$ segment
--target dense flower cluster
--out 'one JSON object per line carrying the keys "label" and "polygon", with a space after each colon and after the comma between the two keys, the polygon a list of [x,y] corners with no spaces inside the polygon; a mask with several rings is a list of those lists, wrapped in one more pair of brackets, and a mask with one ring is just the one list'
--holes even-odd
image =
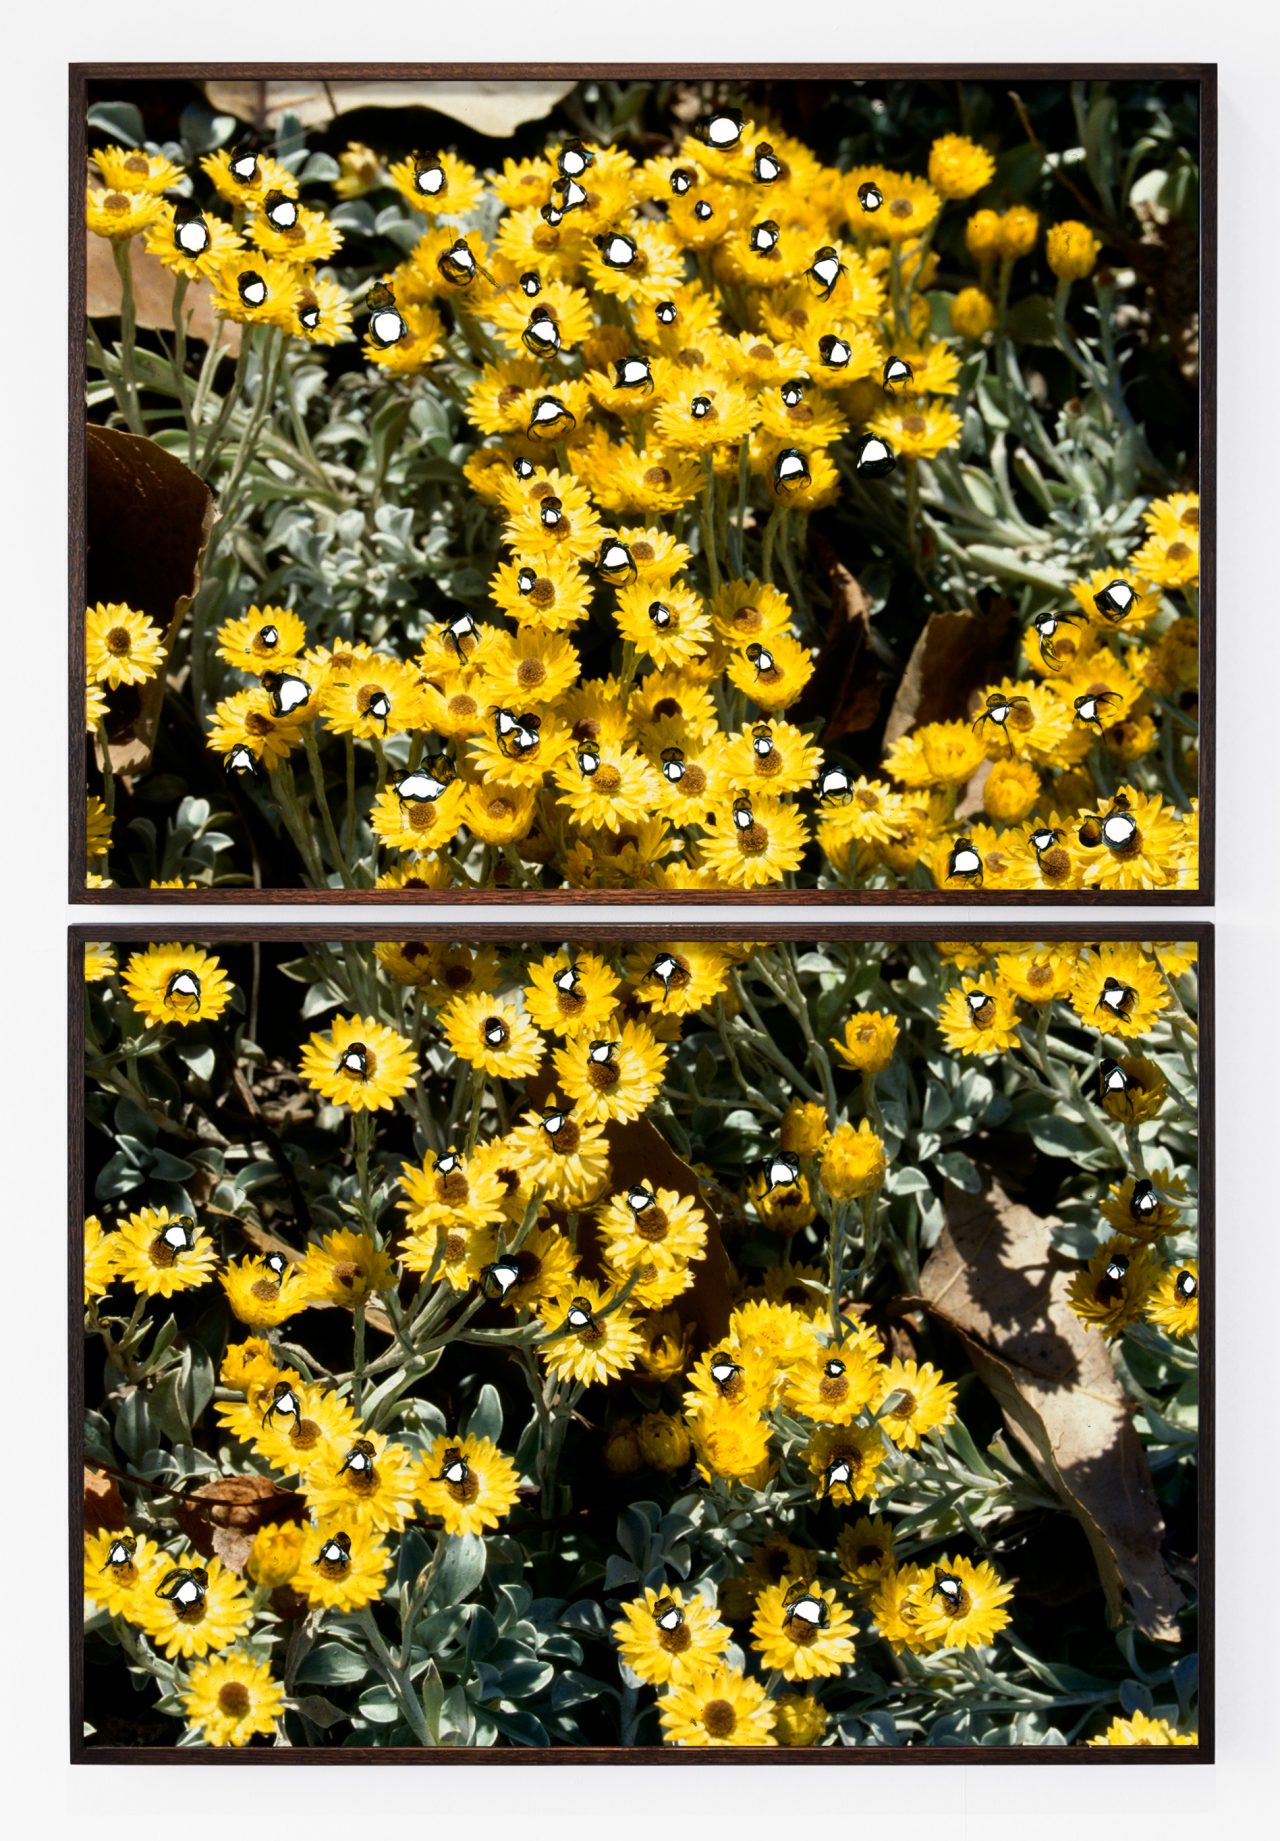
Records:
{"label": "dense flower cluster", "polygon": [[[1040,1089],[1130,1167],[1110,1188],[1096,1159],[1075,1206],[1106,1219],[1072,1306],[1113,1335],[1143,1315],[1157,1353],[1195,1329],[1187,1173],[1145,1166],[1165,1109],[1194,1107],[1194,1025],[1183,1004],[1195,953],[1172,945],[997,942],[918,949],[923,1007],[899,972],[878,985],[837,955],[817,974],[788,946],[638,939],[624,949],[470,947],[440,939],[325,950],[332,1012],[271,1076],[294,1118],[314,1116],[322,1141],[349,1133],[352,1157],[336,1189],[306,1204],[307,1176],[274,1147],[298,1194],[272,1214],[251,1206],[221,1160],[183,1204],[105,1207],[84,1222],[86,1320],[153,1429],[175,1439],[174,1473],[190,1461],[193,1421],[207,1408],[231,1483],[253,1482],[262,1515],[234,1553],[143,1494],[85,1542],[85,1598],[120,1627],[201,1743],[239,1745],[275,1731],[300,1692],[294,1674],[308,1645],[334,1635],[379,1660],[378,1705],[411,1743],[436,1742],[412,1688],[416,1619],[474,1541],[505,1593],[531,1562],[505,1542],[513,1525],[558,1527],[562,1501],[588,1513],[599,1491],[635,1505],[640,1479],[676,1496],[686,1560],[655,1530],[643,1550],[624,1511],[632,1570],[608,1569],[611,1629],[626,1688],[656,1688],[655,1733],[676,1746],[849,1743],[848,1707],[890,1668],[928,1703],[965,1688],[984,1693],[1017,1597],[1000,1536],[999,1490],[1029,1481],[992,1471],[963,1515],[940,1506],[983,1462],[959,1415],[959,1374],[928,1360],[902,1291],[919,1303],[918,1235],[938,1230],[932,1179],[902,1165],[912,1067],[956,1068],[975,1093],[971,1061],[1007,1059],[1032,1106]],[[242,999],[220,959],[194,946],[87,951],[95,1076],[136,1110],[141,1090],[115,1071],[161,1037],[197,1066],[203,1040],[221,1057]],[[148,1311],[160,1299],[181,1313],[190,1292],[233,1325],[198,1403],[166,1406],[167,1343]],[[525,1436],[503,1441],[495,1387],[505,1373],[532,1401]],[[589,1437],[596,1477],[565,1495],[558,1483],[573,1426]],[[446,1632],[476,1628],[454,1604],[422,1625],[431,1666],[447,1667]],[[436,1364],[473,1353],[488,1380],[476,1414],[462,1410],[458,1370]],[[1098,1043],[1085,1080],[1064,1060],[1061,1031]],[[709,1033],[725,1057],[727,1086],[693,1072]],[[588,1627],[545,1598],[553,1645]],[[398,1603],[403,1626],[398,1663],[378,1625]],[[93,1019],[115,1019],[124,1046],[109,1053]],[[973,1165],[953,1157],[940,1170],[969,1187]],[[1168,1072],[1171,1047],[1190,1059],[1181,1081]],[[485,1694],[463,1667],[455,1692]],[[1108,1277],[1122,1237],[1129,1265]]]}
{"label": "dense flower cluster", "polygon": [[[391,215],[421,230],[402,260],[341,286],[327,266],[344,239],[286,165],[248,146],[206,154],[196,175],[156,155],[99,150],[88,226],[126,251],[135,236],[179,279],[211,281],[214,307],[261,365],[250,430],[316,348],[356,337],[390,407],[434,398],[462,409],[469,429],[449,487],[488,572],[487,591],[455,600],[411,645],[375,613],[334,624],[331,608],[256,597],[217,625],[217,654],[235,686],[206,711],[206,741],[244,796],[262,800],[290,832],[311,881],[437,888],[465,884],[692,889],[930,883],[949,889],[1177,888],[1198,881],[1193,735],[1198,666],[1198,498],[1185,491],[1146,504],[1144,540],[1118,568],[1110,529],[1088,543],[1090,570],[1030,597],[1021,644],[957,719],[896,728],[875,775],[821,741],[835,688],[817,667],[836,615],[808,520],[838,501],[872,523],[906,516],[911,561],[927,581],[953,488],[990,402],[976,386],[1012,338],[1006,314],[1012,272],[1042,242],[1038,213],[1021,204],[971,209],[962,240],[978,284],[952,288],[934,244],[946,214],[999,191],[990,150],[953,132],[935,139],[924,176],[871,164],[841,170],[768,123],[724,107],[650,156],[552,131],[545,152],[481,173],[448,149],[425,150],[385,167],[365,148],[351,148],[333,188],[343,202],[381,189]],[[89,726],[104,723],[103,687],[133,682],[164,665],[154,629],[124,608],[89,612]],[[1104,398],[1112,388],[1064,320],[1070,288],[1094,273],[1102,244],[1087,224],[1051,223],[1043,238],[1062,352]],[[315,810],[293,776],[304,756]]]}

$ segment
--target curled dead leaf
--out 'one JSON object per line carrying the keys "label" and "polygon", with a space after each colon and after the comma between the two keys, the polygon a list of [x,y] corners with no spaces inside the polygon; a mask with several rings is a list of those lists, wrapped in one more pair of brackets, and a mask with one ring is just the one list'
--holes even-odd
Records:
{"label": "curled dead leaf", "polygon": [[91,1535],[101,1532],[120,1532],[127,1524],[126,1511],[117,1483],[110,1475],[86,1465],[83,1474],[83,1514],[85,1535]]}
{"label": "curled dead leaf", "polygon": [[216,1478],[182,1494],[175,1503],[174,1518],[194,1547],[205,1556],[216,1555],[235,1572],[242,1575],[257,1531],[264,1526],[305,1522],[307,1513],[305,1496],[282,1489],[265,1477],[245,1475]]}
{"label": "curled dead leaf", "polygon": [[[151,440],[92,424],[87,431],[87,531],[86,596],[88,604],[121,602],[148,615],[164,632],[166,660],[182,618],[199,587],[201,561],[213,523],[216,502],[208,487],[190,469]],[[124,686],[108,694],[107,736],[113,772],[120,776],[139,773],[149,765],[166,684],[164,667],[141,687]]]}
{"label": "curled dead leaf", "polygon": [[947,1187],[944,1230],[920,1277],[922,1298],[932,1314],[960,1338],[980,1378],[997,1399],[1011,1433],[1081,1525],[1089,1541],[1113,1621],[1120,1622],[1126,1596],[1139,1630],[1156,1641],[1178,1643],[1177,1612],[1184,1601],[1161,1556],[1164,1526],[1146,1457],[1104,1338],[1074,1315],[1066,1301],[1074,1266],[1056,1251],[1047,1223],[1030,1209],[1013,1202],[994,1180],[985,1195],[975,1196]]}

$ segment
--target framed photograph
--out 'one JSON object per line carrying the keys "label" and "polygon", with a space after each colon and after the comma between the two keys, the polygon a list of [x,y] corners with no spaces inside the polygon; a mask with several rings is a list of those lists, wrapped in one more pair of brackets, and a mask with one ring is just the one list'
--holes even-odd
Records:
{"label": "framed photograph", "polygon": [[493,923],[388,941],[368,924],[116,929],[108,943],[75,928],[70,953],[72,1755],[76,1761],[189,1763],[1211,1762],[1213,1349],[1212,929],[1196,922],[1175,941],[1125,928],[954,927],[947,941],[902,924],[748,928],[614,924],[536,934]]}
{"label": "framed photograph", "polygon": [[71,85],[71,899],[78,901],[619,901],[1054,901],[1191,903],[1212,899],[1215,72],[1211,65],[540,68],[74,66]]}

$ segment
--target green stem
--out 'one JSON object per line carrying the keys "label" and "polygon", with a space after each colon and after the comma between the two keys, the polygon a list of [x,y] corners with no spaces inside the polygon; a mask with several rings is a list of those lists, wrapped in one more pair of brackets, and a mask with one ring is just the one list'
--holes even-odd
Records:
{"label": "green stem", "polygon": [[131,239],[112,242],[112,253],[122,283],[120,364],[127,405],[126,414],[130,429],[136,434],[145,434],[145,426],[140,407],[135,365],[136,335],[136,311],[131,264]]}

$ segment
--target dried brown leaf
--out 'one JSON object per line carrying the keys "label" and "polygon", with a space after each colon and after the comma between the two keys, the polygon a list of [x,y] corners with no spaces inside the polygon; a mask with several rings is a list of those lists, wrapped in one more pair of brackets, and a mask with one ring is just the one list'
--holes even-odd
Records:
{"label": "dried brown leaf", "polygon": [[83,1474],[83,1512],[85,1534],[90,1535],[103,1531],[115,1533],[123,1530],[128,1523],[122,1497],[115,1479],[103,1472],[86,1465]]}
{"label": "dried brown leaf", "polygon": [[870,646],[870,602],[858,581],[840,560],[832,545],[816,531],[811,538],[812,547],[827,576],[831,605],[830,621],[815,663],[814,672],[791,716],[801,722],[824,717],[819,741],[827,746],[843,736],[871,729],[880,711],[881,687]]}
{"label": "dried brown leaf", "polygon": [[[173,310],[174,278],[159,260],[136,244],[131,253],[132,276],[136,321],[140,327],[172,334],[174,327]],[[87,295],[85,308],[90,319],[120,318],[123,285],[107,239],[88,234],[86,260]],[[210,282],[202,280],[190,284],[185,294],[183,311],[188,323],[188,337],[209,344],[218,323],[213,310],[213,290]],[[234,359],[239,351],[243,331],[238,322],[222,321],[221,344],[227,358]]]}
{"label": "dried brown leaf", "polygon": [[[199,586],[201,560],[214,519],[215,501],[208,487],[190,469],[151,440],[114,429],[90,426],[87,432],[87,603],[124,603],[148,615],[165,633],[166,661],[181,620]],[[165,666],[142,687],[123,686],[108,694],[107,730],[112,769],[118,775],[138,774],[149,765],[166,684]]]}
{"label": "dried brown leaf", "polygon": [[974,693],[998,673],[1013,618],[1012,604],[998,598],[984,614],[962,611],[932,613],[916,642],[894,699],[883,738],[886,746],[920,724],[966,717]]}
{"label": "dried brown leaf", "polygon": [[265,1526],[306,1521],[306,1497],[280,1488],[268,1478],[248,1475],[219,1477],[186,1492],[175,1502],[174,1517],[196,1550],[207,1556],[215,1554],[232,1570],[242,1575],[257,1531]]}
{"label": "dried brown leaf", "polygon": [[994,1180],[984,1197],[947,1189],[944,1231],[922,1274],[921,1293],[930,1311],[962,1340],[976,1371],[997,1399],[1011,1432],[1083,1528],[1092,1549],[1111,1615],[1118,1623],[1126,1595],[1138,1627],[1155,1641],[1179,1642],[1176,1614],[1183,1600],[1161,1557],[1164,1527],[1144,1452],[1104,1339],[1075,1316],[1066,1300],[1074,1267],[1056,1251],[1047,1223],[1028,1208],[1012,1202]]}

